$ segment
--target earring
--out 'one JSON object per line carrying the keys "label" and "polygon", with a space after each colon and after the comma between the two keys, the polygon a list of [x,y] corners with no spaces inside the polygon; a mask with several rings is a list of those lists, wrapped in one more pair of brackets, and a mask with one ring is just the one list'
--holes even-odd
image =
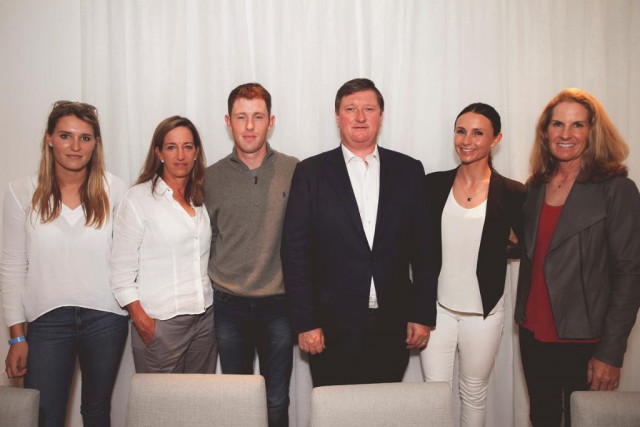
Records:
{"label": "earring", "polygon": [[161,159],[161,163],[164,163],[164,161],[165,160]]}

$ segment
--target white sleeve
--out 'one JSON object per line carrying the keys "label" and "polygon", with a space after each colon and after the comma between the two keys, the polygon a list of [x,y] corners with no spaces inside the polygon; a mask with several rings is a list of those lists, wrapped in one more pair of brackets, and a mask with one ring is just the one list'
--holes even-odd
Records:
{"label": "white sleeve", "polygon": [[5,192],[3,214],[3,241],[2,260],[0,266],[1,295],[4,315],[7,326],[11,326],[26,321],[23,302],[23,295],[25,288],[29,262],[27,256],[27,240],[26,223],[29,211],[29,206],[24,200],[21,204],[11,183]]}
{"label": "white sleeve", "polygon": [[124,181],[120,178],[108,172],[106,174],[108,186],[108,190],[111,214],[115,216],[119,205],[127,192],[128,187]]}
{"label": "white sleeve", "polygon": [[113,293],[120,306],[124,307],[134,301],[139,300],[139,294],[136,280],[139,268],[139,250],[144,234],[144,226],[130,198],[131,192],[130,190],[118,206],[113,227],[113,242],[111,256],[111,284]]}

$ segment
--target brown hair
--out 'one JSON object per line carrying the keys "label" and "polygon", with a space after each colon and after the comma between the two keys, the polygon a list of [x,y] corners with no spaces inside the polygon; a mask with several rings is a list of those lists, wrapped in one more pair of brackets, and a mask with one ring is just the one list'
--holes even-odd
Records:
{"label": "brown hair", "polygon": [[228,115],[231,116],[233,104],[236,100],[241,98],[248,99],[264,99],[267,109],[269,115],[271,115],[271,95],[263,86],[258,83],[247,83],[239,86],[232,90],[228,98]]}
{"label": "brown hair", "polygon": [[589,114],[590,131],[586,147],[581,156],[581,171],[577,179],[580,182],[599,182],[615,176],[627,176],[627,168],[623,163],[628,154],[628,146],[610,119],[601,103],[594,96],[583,90],[575,88],[568,88],[559,92],[546,106],[539,117],[536,128],[530,163],[532,175],[530,181],[537,184],[549,181],[555,172],[556,162],[550,151],[547,130],[551,120],[554,108],[561,102],[576,102],[586,108]]}
{"label": "brown hair", "polygon": [[187,118],[176,115],[163,120],[157,126],[154,132],[149,150],[146,159],[136,183],[140,184],[148,181],[152,181],[152,194],[154,191],[159,177],[162,177],[164,170],[164,165],[158,158],[155,153],[155,147],[162,151],[165,136],[172,130],[178,127],[185,127],[190,130],[193,136],[193,141],[197,150],[197,156],[188,178],[184,194],[185,200],[192,202],[194,206],[202,206],[204,199],[204,174],[206,165],[206,161],[201,141],[200,136],[194,124]]}
{"label": "brown hair", "polygon": [[372,80],[364,78],[356,78],[344,83],[337,91],[334,103],[335,113],[338,114],[341,102],[344,97],[352,94],[358,92],[370,90],[374,92],[377,98],[381,113],[384,112],[384,99],[381,93],[375,85],[375,84]]}
{"label": "brown hair", "polygon": [[79,190],[81,203],[85,216],[85,225],[101,228],[109,217],[110,207],[109,200],[106,190],[105,178],[104,157],[99,123],[96,108],[88,104],[69,101],[56,101],[48,117],[45,133],[42,140],[41,149],[41,156],[38,174],[37,185],[31,201],[31,210],[38,213],[42,223],[54,221],[60,214],[62,204],[60,187],[55,172],[56,165],[52,149],[47,142],[48,138],[52,136],[59,120],[67,116],[74,116],[88,124],[92,127],[96,143],[87,168],[86,178]]}

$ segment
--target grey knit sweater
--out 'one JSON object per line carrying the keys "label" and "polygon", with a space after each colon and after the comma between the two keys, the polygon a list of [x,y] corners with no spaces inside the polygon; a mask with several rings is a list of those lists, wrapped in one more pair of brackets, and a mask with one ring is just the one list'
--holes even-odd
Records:
{"label": "grey knit sweater", "polygon": [[293,173],[298,160],[273,150],[267,143],[267,154],[260,168],[251,170],[237,158],[235,147],[231,154],[206,169],[205,182],[205,204],[211,220],[212,233],[211,252],[208,268],[208,272],[215,289],[238,296],[247,297],[263,297],[285,293],[284,288],[280,254],[281,231]]}

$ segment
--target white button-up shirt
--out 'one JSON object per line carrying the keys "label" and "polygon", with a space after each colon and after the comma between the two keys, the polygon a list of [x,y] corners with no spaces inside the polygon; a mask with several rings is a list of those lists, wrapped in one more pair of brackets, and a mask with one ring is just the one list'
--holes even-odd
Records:
{"label": "white button-up shirt", "polygon": [[114,225],[113,246],[111,260],[111,284],[114,295],[122,307],[138,299],[147,314],[154,319],[165,320],[184,314],[200,314],[213,303],[213,293],[207,271],[210,250],[211,232],[209,217],[204,206],[195,207],[195,217],[191,217],[173,197],[173,192],[160,177],[153,195],[151,191],[151,181],[132,187],[127,193],[118,210]]}
{"label": "white button-up shirt", "polygon": [[[373,152],[367,156],[364,160],[354,154],[341,144],[343,154],[353,191],[355,196],[366,237],[370,247],[372,249],[375,232],[379,197],[380,181],[380,165],[378,148],[376,144]],[[372,278],[370,291],[369,308],[378,308],[376,293],[373,277]]]}

